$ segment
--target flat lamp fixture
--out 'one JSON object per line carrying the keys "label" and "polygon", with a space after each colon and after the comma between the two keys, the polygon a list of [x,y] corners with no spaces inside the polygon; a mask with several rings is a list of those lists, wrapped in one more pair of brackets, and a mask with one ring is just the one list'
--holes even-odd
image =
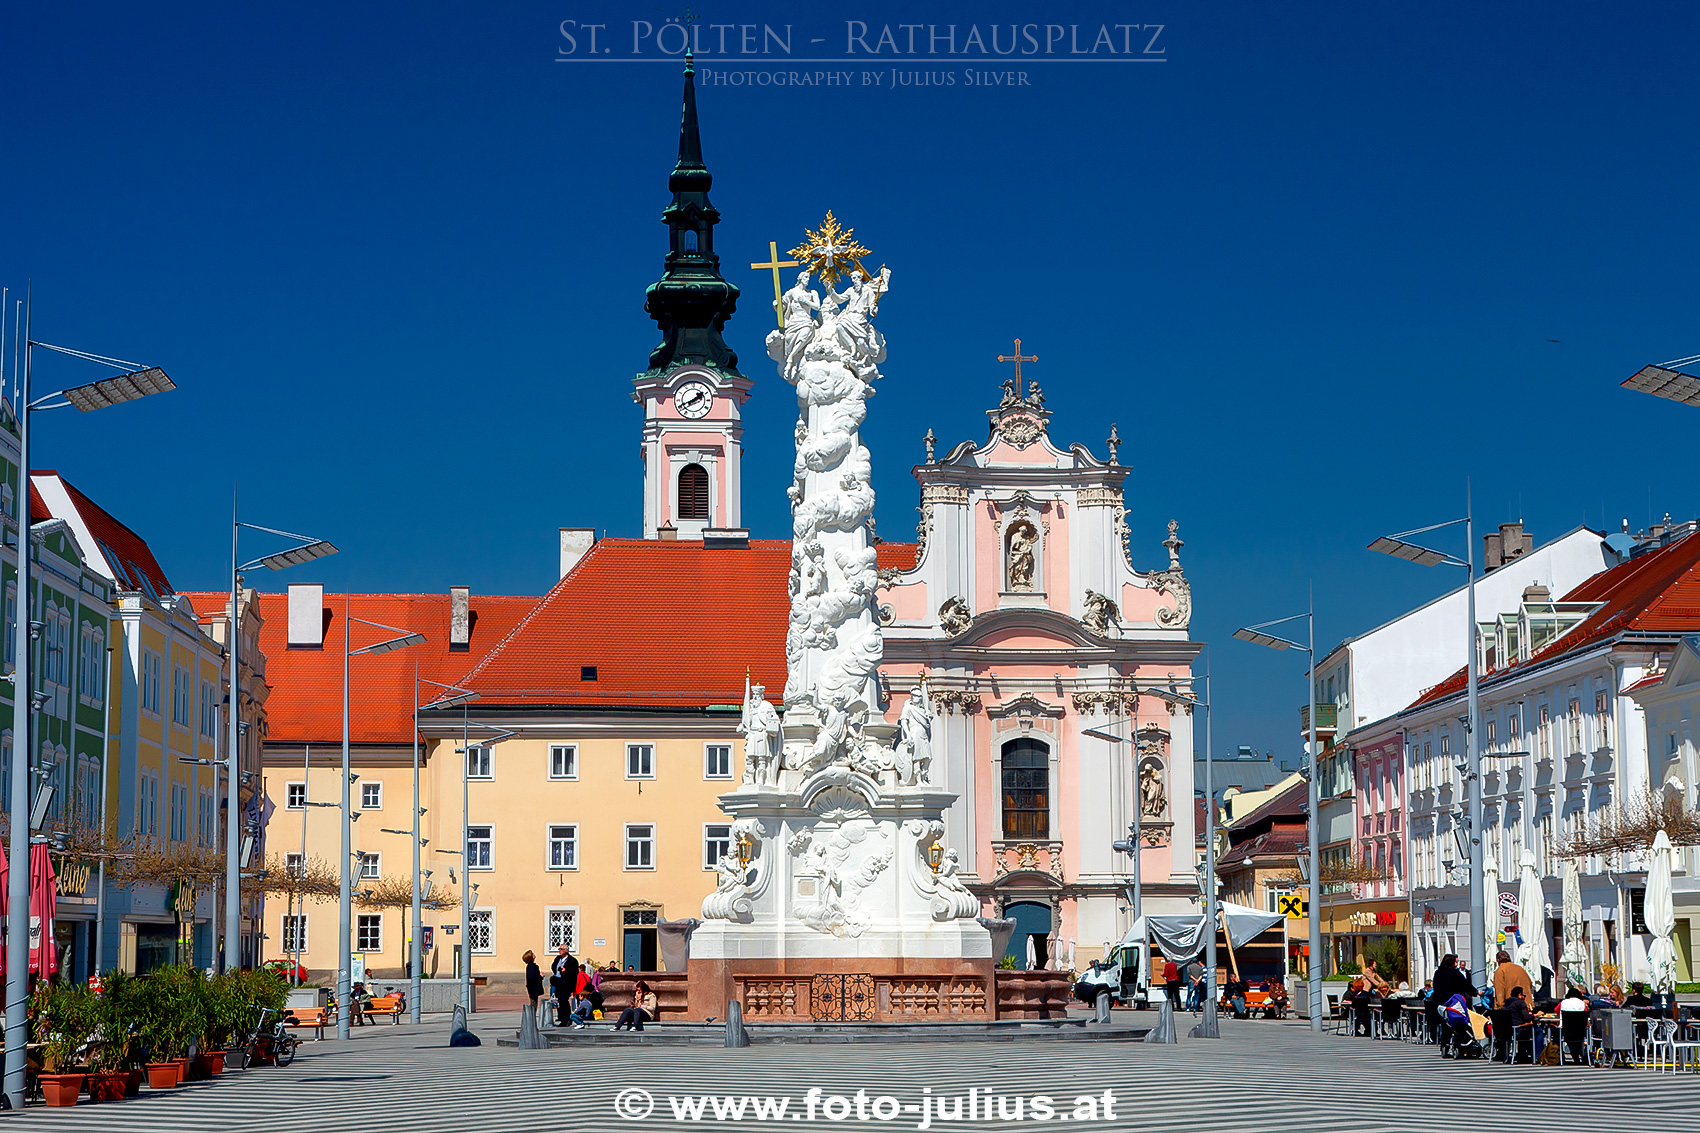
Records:
{"label": "flat lamp fixture", "polygon": [[159,367],[150,367],[63,391],[61,396],[82,413],[176,389],[174,382]]}
{"label": "flat lamp fixture", "polygon": [[1700,377],[1678,370],[1675,366],[1693,363],[1700,359],[1691,357],[1661,364],[1646,366],[1620,384],[1624,388],[1683,403],[1692,406],[1700,406]]}
{"label": "flat lamp fixture", "polygon": [[1284,651],[1292,647],[1293,643],[1281,638],[1248,628],[1242,628],[1234,632],[1232,636],[1237,639],[1257,644],[1274,649]]}
{"label": "flat lamp fixture", "polygon": [[1424,566],[1435,566],[1449,563],[1453,561],[1452,557],[1444,553],[1399,539],[1384,536],[1377,539],[1369,545],[1369,550],[1385,554]]}
{"label": "flat lamp fixture", "polygon": [[274,572],[306,562],[339,553],[337,548],[327,540],[317,540],[264,557],[257,561],[262,566]]}

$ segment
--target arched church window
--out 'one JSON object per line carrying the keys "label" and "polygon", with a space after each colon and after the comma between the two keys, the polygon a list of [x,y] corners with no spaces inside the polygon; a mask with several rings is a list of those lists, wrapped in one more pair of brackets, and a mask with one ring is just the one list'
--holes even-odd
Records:
{"label": "arched church window", "polygon": [[683,231],[681,241],[681,250],[685,252],[696,252],[698,249],[698,237],[697,232],[693,229],[687,229]]}
{"label": "arched church window", "polygon": [[683,520],[708,520],[710,512],[709,501],[709,477],[703,466],[693,463],[685,467],[679,475],[678,490],[678,517]]}
{"label": "arched church window", "polygon": [[1021,737],[1003,745],[1002,762],[1003,821],[1005,839],[1047,839],[1049,835],[1049,754],[1047,746],[1036,739]]}

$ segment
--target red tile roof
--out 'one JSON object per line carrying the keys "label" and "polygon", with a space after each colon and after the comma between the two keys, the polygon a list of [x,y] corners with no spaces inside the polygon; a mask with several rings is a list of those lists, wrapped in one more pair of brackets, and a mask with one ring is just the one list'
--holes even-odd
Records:
{"label": "red tile roof", "polygon": [[[1566,602],[1596,602],[1602,605],[1578,625],[1525,660],[1499,668],[1479,679],[1486,684],[1529,665],[1546,661],[1616,633],[1630,631],[1679,634],[1700,631],[1700,535],[1689,535],[1657,550],[1636,557],[1590,577],[1559,600]],[[1441,701],[1467,687],[1467,670],[1462,668],[1418,697],[1410,708]]]}
{"label": "red tile roof", "polygon": [[[785,684],[791,542],[753,539],[747,548],[705,547],[701,542],[605,539],[598,542],[463,683],[482,693],[484,704],[698,708],[741,703],[746,672],[777,700]],[[912,569],[917,549],[914,544],[884,543],[878,546],[879,566]],[[595,680],[581,679],[587,667],[595,667]]]}
{"label": "red tile roof", "polygon": [[[259,639],[271,692],[267,702],[268,743],[340,744],[345,612],[354,617],[425,635],[424,644],[380,654],[353,657],[350,684],[350,731],[352,743],[409,743],[412,737],[414,676],[455,684],[538,603],[536,597],[472,596],[469,650],[450,651],[448,594],[386,594],[324,595],[324,605],[331,613],[321,649],[290,649],[287,643],[287,593],[258,593],[257,600],[264,623]],[[227,593],[188,593],[199,618],[225,614],[230,597]],[[356,624],[353,641],[355,648],[391,637],[386,631]]]}
{"label": "red tile roof", "polygon": [[[141,583],[144,578],[156,595],[161,597],[174,593],[173,588],[145,540],[90,499],[53,470],[36,470],[31,476],[52,476],[57,478],[76,507],[82,522],[96,541],[108,568],[120,589],[130,591],[145,590]],[[43,516],[49,514],[31,482],[31,508],[41,507]]]}

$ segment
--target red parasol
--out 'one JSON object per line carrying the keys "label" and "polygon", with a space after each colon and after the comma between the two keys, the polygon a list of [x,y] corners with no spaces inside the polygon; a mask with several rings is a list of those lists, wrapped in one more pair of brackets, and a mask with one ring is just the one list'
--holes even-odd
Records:
{"label": "red parasol", "polygon": [[56,911],[56,875],[47,843],[43,841],[32,844],[30,851],[30,950],[29,969],[32,974],[51,976],[59,971],[59,960],[53,934],[53,923]]}

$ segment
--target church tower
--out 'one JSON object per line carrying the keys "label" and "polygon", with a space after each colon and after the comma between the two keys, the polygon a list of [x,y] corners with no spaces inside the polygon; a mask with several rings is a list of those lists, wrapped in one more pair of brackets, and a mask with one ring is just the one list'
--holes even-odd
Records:
{"label": "church tower", "polygon": [[651,354],[648,369],[635,378],[633,398],[643,405],[644,537],[702,539],[704,532],[741,528],[741,410],[752,384],[737,368],[737,357],[722,338],[722,328],[734,310],[740,289],[722,277],[714,245],[714,227],[720,216],[707,197],[713,177],[703,162],[691,57],[687,54],[677,163],[668,181],[673,200],[661,215],[670,237],[662,277],[648,288],[645,306],[664,337]]}

